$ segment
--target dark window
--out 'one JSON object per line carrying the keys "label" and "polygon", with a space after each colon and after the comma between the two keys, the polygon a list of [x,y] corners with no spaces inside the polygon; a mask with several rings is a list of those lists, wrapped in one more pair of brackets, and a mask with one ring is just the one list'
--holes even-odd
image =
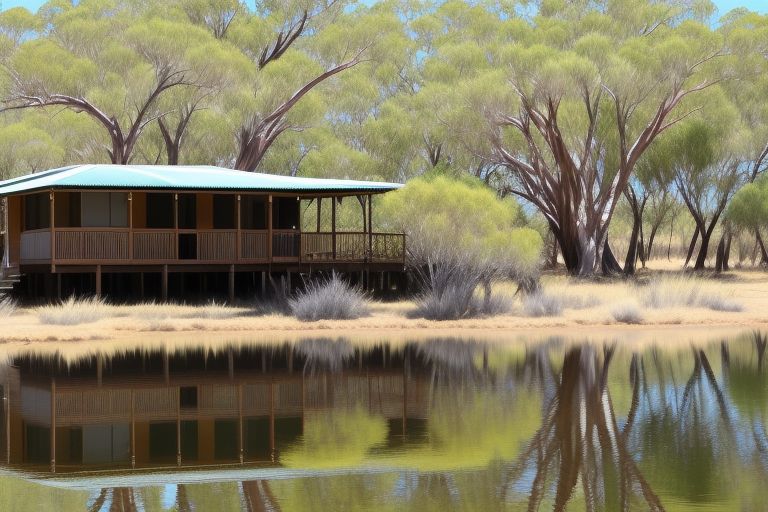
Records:
{"label": "dark window", "polygon": [[196,386],[189,386],[185,387],[180,387],[180,407],[185,408],[196,409],[198,405],[198,391]]}
{"label": "dark window", "polygon": [[299,221],[299,201],[294,197],[279,197],[273,199],[273,229],[298,229]]}
{"label": "dark window", "polygon": [[178,236],[178,251],[179,259],[197,259],[196,248],[197,237],[195,233],[180,233]]}
{"label": "dark window", "polygon": [[216,460],[234,460],[238,458],[237,449],[237,424],[235,420],[216,420],[214,424],[214,455]]}
{"label": "dark window", "polygon": [[81,227],[81,194],[78,192],[57,192],[55,203],[55,227]]}
{"label": "dark window", "polygon": [[194,420],[186,420],[180,422],[181,446],[181,450],[182,460],[193,461],[198,459],[198,422]]}
{"label": "dark window", "polygon": [[166,193],[149,193],[146,200],[147,216],[146,220],[147,228],[154,229],[169,229],[174,228],[174,198],[172,194]]}
{"label": "dark window", "polygon": [[25,434],[26,432],[26,453],[27,455],[26,462],[31,463],[49,463],[51,458],[50,447],[50,428],[31,425],[26,425]]}
{"label": "dark window", "polygon": [[213,197],[213,229],[236,229],[235,208],[235,203],[236,199],[234,195],[227,195],[215,194]]}
{"label": "dark window", "polygon": [[24,197],[25,230],[30,230],[50,228],[50,198],[48,193],[41,193],[29,195]]}
{"label": "dark window", "polygon": [[267,218],[266,201],[264,197],[252,196],[242,196],[241,205],[241,228],[249,230],[262,230],[267,229]]}
{"label": "dark window", "polygon": [[195,229],[197,224],[196,219],[196,196],[193,194],[179,194],[178,199],[178,227],[181,229]]}
{"label": "dark window", "polygon": [[175,460],[176,456],[176,422],[164,422],[162,423],[151,423],[149,426],[149,454],[151,462],[163,462]]}

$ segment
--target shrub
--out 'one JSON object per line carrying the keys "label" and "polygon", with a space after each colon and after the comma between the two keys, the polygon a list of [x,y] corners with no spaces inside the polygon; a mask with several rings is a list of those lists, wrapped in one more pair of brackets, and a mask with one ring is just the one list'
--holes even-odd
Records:
{"label": "shrub", "polygon": [[622,304],[612,309],[611,313],[613,317],[617,322],[631,324],[638,324],[642,323],[643,317],[641,310],[637,304],[631,302]]}
{"label": "shrub", "polygon": [[45,324],[60,325],[76,325],[94,322],[110,316],[109,307],[103,299],[95,297],[85,298],[76,298],[73,296],[65,301],[57,304],[43,306],[37,309],[38,317],[41,323]]}
{"label": "shrub", "polygon": [[304,290],[297,293],[295,297],[287,300],[292,315],[303,321],[315,321],[325,319],[356,319],[369,314],[367,295],[360,288],[350,286],[334,273],[330,278],[317,280],[309,282]]}
{"label": "shrub", "polygon": [[511,312],[513,308],[514,298],[508,294],[496,293],[487,298],[474,296],[471,311],[473,315],[486,316],[496,316],[506,314]]}
{"label": "shrub", "polygon": [[560,297],[547,294],[543,292],[526,295],[523,299],[522,303],[524,313],[528,316],[534,317],[555,316],[560,315],[564,308],[564,300]]}
{"label": "shrub", "polygon": [[15,313],[17,307],[17,302],[10,297],[6,296],[0,296],[0,318],[5,318],[10,316]]}

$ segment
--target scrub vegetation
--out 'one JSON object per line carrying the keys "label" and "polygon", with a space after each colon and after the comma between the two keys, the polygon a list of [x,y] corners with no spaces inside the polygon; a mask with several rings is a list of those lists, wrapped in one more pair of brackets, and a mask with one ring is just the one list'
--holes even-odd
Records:
{"label": "scrub vegetation", "polygon": [[[0,179],[76,163],[215,164],[241,170],[308,176],[396,181],[406,186],[378,200],[373,228],[407,233],[407,265],[421,292],[398,308],[399,316],[446,321],[517,315],[531,319],[591,314],[611,308],[606,297],[619,288],[636,300],[647,324],[662,309],[698,309],[735,314],[750,309],[725,291],[730,281],[711,279],[708,273],[763,267],[768,261],[764,239],[768,225],[768,132],[766,36],[768,17],[745,9],[717,13],[712,2],[673,0],[535,2],[521,10],[515,2],[368,2],[316,0],[246,4],[237,0],[49,2],[36,13],[17,7],[0,12]],[[213,303],[203,307],[149,304],[127,307],[75,298],[36,310],[42,323],[71,325],[109,318],[136,318],[167,326],[190,317],[213,321],[292,314],[300,318],[337,318],[363,304],[358,292],[339,285],[310,283],[296,297],[282,296],[267,305],[232,308]],[[360,218],[351,199],[340,206],[338,229],[359,229]],[[541,275],[566,274],[569,289],[548,288]],[[326,288],[340,294],[337,304],[321,301]],[[329,224],[327,207],[316,225]]]}

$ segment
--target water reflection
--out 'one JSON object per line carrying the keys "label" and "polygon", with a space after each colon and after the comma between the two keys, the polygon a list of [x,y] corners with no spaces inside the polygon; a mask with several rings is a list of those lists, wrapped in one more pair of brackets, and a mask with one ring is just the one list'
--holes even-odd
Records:
{"label": "water reflection", "polygon": [[5,467],[18,477],[0,477],[0,486],[40,495],[31,510],[40,510],[40,496],[57,496],[51,504],[76,503],[72,509],[107,510],[238,510],[343,509],[604,510],[683,510],[710,506],[714,510],[760,510],[765,504],[768,473],[768,378],[765,367],[766,336],[757,334],[707,345],[636,350],[621,344],[566,344],[558,342],[505,346],[453,339],[401,344],[358,345],[345,340],[317,339],[265,346],[234,346],[221,350],[139,351],[67,361],[56,356],[18,354],[0,369],[3,399],[0,454]]}

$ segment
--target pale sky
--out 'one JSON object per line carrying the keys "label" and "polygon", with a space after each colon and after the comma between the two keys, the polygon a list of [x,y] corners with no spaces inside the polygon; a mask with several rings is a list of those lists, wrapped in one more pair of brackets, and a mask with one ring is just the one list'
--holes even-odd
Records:
{"label": "pale sky", "polygon": [[[736,7],[746,7],[752,10],[764,13],[768,13],[768,2],[765,0],[713,0],[719,9],[721,15]],[[4,9],[19,6],[23,6],[31,10],[37,10],[45,1],[43,0],[0,0],[0,6]]]}

